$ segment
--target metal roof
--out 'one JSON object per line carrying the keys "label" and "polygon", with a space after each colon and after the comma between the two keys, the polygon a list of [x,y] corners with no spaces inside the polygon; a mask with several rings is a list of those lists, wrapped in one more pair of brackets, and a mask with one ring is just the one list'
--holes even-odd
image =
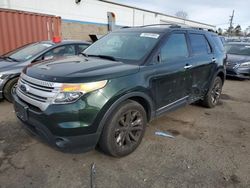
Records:
{"label": "metal roof", "polygon": [[188,21],[199,24],[205,25],[211,27],[217,27],[214,25],[208,24],[192,20],[186,19],[182,19],[182,18],[170,15],[159,12],[149,10],[141,8],[135,7],[132,6],[119,3],[107,0],[98,0],[105,3],[108,3],[124,7],[135,9],[143,11],[152,13],[161,15],[174,18],[183,20]]}

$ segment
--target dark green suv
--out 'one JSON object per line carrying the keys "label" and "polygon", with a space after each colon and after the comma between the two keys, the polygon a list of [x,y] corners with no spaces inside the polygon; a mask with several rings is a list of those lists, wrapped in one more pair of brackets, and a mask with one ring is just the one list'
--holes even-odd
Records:
{"label": "dark green suv", "polygon": [[197,29],[185,28],[178,26],[155,26],[147,26],[121,29],[105,36],[87,48],[81,56],[46,61],[26,67],[20,77],[16,91],[14,107],[17,116],[29,130],[45,139],[50,143],[59,148],[71,148],[75,147],[87,150],[93,149],[98,145],[104,152],[117,157],[124,156],[135,150],[142,140],[147,123],[151,120],[169,111],[194,102],[199,101],[205,106],[210,108],[216,105],[220,97],[225,76],[225,54],[219,37],[214,33]]}

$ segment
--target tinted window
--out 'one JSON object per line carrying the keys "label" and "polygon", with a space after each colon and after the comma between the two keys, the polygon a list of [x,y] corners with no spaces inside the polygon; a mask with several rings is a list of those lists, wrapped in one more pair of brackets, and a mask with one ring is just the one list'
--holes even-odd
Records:
{"label": "tinted window", "polygon": [[[215,45],[218,50],[223,52],[224,51],[224,47],[221,39],[223,39],[219,37],[219,36],[214,35],[212,36],[215,43]],[[223,37],[224,41],[225,39]]]}
{"label": "tinted window", "polygon": [[182,58],[188,57],[189,53],[188,52],[188,48],[187,46],[185,34],[172,34],[167,40],[165,44],[163,46],[161,50],[161,58],[162,62],[167,62],[170,60],[174,60]]}
{"label": "tinted window", "polygon": [[191,45],[192,51],[194,55],[199,55],[211,53],[211,48],[207,40],[204,35],[200,34],[190,34]]}
{"label": "tinted window", "polygon": [[75,46],[73,45],[64,45],[66,46],[62,46],[55,48],[52,50],[44,54],[44,58],[45,60],[47,59],[51,59],[57,57],[69,56],[76,55],[75,50]]}
{"label": "tinted window", "polygon": [[81,44],[83,45],[78,45],[79,51],[79,53],[83,52],[89,45],[85,44]]}

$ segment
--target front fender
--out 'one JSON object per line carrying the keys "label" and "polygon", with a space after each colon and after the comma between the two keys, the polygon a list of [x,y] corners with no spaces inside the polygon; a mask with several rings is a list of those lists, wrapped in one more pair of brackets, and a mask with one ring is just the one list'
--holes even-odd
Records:
{"label": "front fender", "polygon": [[3,91],[3,89],[8,81],[12,79],[20,76],[20,73],[15,73],[11,74],[4,78],[4,79],[0,86],[0,91]]}
{"label": "front fender", "polygon": [[146,101],[148,106],[149,106],[150,110],[149,118],[152,119],[154,116],[155,118],[155,106],[153,101],[150,96],[143,92],[134,91],[121,95],[120,95],[114,99],[110,99],[109,103],[108,101],[107,103],[103,109],[104,113],[100,113],[100,117],[96,119],[100,119],[99,124],[97,131],[99,133],[101,133],[105,123],[110,116],[119,105],[123,102],[129,99],[134,97],[138,97],[142,98]]}

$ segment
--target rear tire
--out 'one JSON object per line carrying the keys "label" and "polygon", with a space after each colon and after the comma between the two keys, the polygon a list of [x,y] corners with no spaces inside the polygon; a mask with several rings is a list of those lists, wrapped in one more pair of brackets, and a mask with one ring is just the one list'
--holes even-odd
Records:
{"label": "rear tire", "polygon": [[102,151],[112,156],[116,157],[120,157],[125,156],[133,152],[137,148],[141,141],[143,137],[146,128],[147,120],[146,113],[144,109],[140,104],[132,100],[128,100],[122,103],[121,103],[119,107],[115,109],[108,119],[104,126],[102,134],[99,141],[99,145]]}
{"label": "rear tire", "polygon": [[210,108],[212,108],[216,106],[217,105],[220,98],[220,97],[222,90],[222,84],[223,86],[221,78],[217,76],[213,81],[213,82],[210,87],[208,92],[204,98],[202,102],[203,106]]}
{"label": "rear tire", "polygon": [[15,92],[15,88],[17,84],[18,78],[14,78],[12,79],[6,83],[6,84],[3,91],[4,95],[4,98],[8,100],[8,101],[12,103],[13,101],[13,93]]}

